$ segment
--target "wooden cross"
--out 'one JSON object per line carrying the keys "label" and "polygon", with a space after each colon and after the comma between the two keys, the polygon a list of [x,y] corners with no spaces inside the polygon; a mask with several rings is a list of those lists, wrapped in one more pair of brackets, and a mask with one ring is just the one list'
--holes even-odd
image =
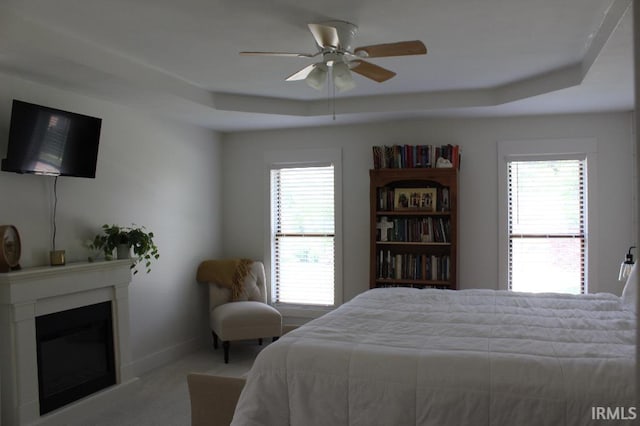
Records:
{"label": "wooden cross", "polygon": [[382,216],[376,225],[376,229],[380,229],[380,241],[388,241],[387,234],[387,230],[393,228],[393,222],[388,221],[386,216]]}

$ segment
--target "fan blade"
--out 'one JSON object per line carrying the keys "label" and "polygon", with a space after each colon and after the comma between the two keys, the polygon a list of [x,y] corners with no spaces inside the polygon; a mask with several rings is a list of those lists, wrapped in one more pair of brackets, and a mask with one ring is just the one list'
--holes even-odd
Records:
{"label": "fan blade", "polygon": [[318,24],[313,24],[309,23],[308,26],[317,44],[320,48],[331,47],[337,48],[339,44],[339,38],[338,33],[336,28],[334,27]]}
{"label": "fan blade", "polygon": [[239,53],[240,55],[247,56],[267,56],[288,57],[292,57],[311,58],[316,56],[320,53],[312,54],[297,53],[279,52],[262,52],[244,51]]}
{"label": "fan blade", "polygon": [[415,55],[426,54],[427,50],[424,44],[418,40],[408,41],[393,43],[374,45],[359,47],[354,50],[354,54],[355,54],[361,57],[372,58],[396,56]]}
{"label": "fan blade", "polygon": [[372,63],[360,60],[350,62],[356,65],[351,67],[351,71],[352,71],[377,82],[383,82],[395,76],[397,74],[394,72],[386,69]]}
{"label": "fan blade", "polygon": [[304,80],[314,68],[317,64],[311,64],[286,78],[285,82],[286,81],[291,81]]}

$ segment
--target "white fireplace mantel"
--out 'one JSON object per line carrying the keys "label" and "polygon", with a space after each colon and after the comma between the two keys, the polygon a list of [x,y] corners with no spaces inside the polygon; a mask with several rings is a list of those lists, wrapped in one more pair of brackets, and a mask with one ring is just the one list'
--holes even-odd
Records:
{"label": "white fireplace mantel", "polygon": [[[76,417],[121,387],[133,381],[129,340],[129,316],[128,287],[131,281],[130,260],[74,263],[63,266],[31,268],[0,274],[0,423],[5,426],[59,424],[67,418]],[[116,385],[42,416],[39,409],[35,317],[106,301],[112,301],[113,326],[116,369]]]}

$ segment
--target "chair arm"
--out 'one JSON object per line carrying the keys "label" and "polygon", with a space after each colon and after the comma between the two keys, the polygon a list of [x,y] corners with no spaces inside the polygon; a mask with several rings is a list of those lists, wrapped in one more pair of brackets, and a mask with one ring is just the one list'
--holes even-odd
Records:
{"label": "chair arm", "polygon": [[243,378],[216,376],[207,374],[197,373],[189,373],[187,376],[191,407],[191,426],[228,426],[231,422],[239,397],[245,383],[245,379]]}

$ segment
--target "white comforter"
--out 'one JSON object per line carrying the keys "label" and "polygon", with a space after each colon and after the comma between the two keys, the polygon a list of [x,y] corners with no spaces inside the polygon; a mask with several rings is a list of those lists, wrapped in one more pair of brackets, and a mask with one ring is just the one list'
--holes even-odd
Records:
{"label": "white comforter", "polygon": [[239,401],[232,425],[240,426],[263,425],[439,425],[573,425],[604,424],[591,419],[603,418],[601,407],[610,407],[609,416],[631,417],[633,413],[635,345],[635,314],[621,308],[620,298],[609,294],[575,296],[555,294],[534,295],[486,290],[447,291],[398,288],[370,290],[334,311],[284,336],[277,342],[266,347],[257,357]]}

